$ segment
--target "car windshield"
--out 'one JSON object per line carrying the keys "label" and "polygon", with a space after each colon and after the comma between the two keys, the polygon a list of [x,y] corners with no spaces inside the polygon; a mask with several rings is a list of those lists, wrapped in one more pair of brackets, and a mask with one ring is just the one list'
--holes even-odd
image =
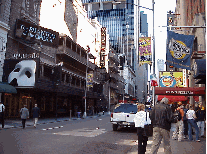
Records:
{"label": "car windshield", "polygon": [[118,112],[131,113],[137,113],[137,105],[133,104],[117,104],[114,110],[114,113]]}

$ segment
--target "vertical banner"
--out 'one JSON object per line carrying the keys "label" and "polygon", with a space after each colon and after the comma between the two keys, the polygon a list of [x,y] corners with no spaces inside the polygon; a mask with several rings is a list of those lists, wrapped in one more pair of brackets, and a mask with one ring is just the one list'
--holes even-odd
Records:
{"label": "vertical banner", "polygon": [[87,87],[93,87],[93,72],[89,72],[88,74],[87,72]]}
{"label": "vertical banner", "polygon": [[102,27],[101,30],[101,44],[100,59],[100,68],[105,68],[105,63],[106,49],[106,27]]}
{"label": "vertical banner", "polygon": [[139,61],[140,65],[143,65],[144,63],[151,64],[152,55],[151,50],[151,37],[140,37],[139,40]]}
{"label": "vertical banner", "polygon": [[168,40],[166,60],[167,65],[170,65],[175,67],[178,68],[191,70],[190,59],[191,61],[192,49],[194,40],[194,36],[192,35],[186,35],[175,33],[171,31],[168,31]]}

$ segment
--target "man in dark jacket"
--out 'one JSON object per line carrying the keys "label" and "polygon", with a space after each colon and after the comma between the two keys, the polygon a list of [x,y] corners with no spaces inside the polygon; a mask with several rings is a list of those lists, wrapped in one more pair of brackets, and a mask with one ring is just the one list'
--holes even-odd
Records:
{"label": "man in dark jacket", "polygon": [[204,108],[200,103],[198,110],[196,111],[196,115],[197,119],[196,119],[198,127],[199,127],[199,137],[203,137],[204,139],[204,130],[205,122],[206,116],[205,118],[206,114]]}
{"label": "man in dark jacket", "polygon": [[38,121],[38,119],[40,116],[40,110],[37,106],[37,104],[34,105],[36,106],[32,109],[33,115],[34,126],[36,129],[36,125]]}
{"label": "man in dark jacket", "polygon": [[171,124],[173,118],[173,114],[171,109],[169,105],[168,104],[168,99],[164,97],[159,104],[155,105],[155,106],[152,110],[150,116],[153,126],[153,142],[151,150],[151,153],[153,154],[157,153],[158,150],[161,143],[163,137],[163,142],[165,154],[171,154],[170,138],[170,134]]}

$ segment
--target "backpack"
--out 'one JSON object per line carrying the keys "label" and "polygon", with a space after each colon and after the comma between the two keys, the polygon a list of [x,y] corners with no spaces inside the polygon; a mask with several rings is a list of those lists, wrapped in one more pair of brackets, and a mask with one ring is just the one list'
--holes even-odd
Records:
{"label": "backpack", "polygon": [[173,122],[176,123],[176,122],[181,120],[182,118],[180,111],[181,110],[176,110],[173,115]]}

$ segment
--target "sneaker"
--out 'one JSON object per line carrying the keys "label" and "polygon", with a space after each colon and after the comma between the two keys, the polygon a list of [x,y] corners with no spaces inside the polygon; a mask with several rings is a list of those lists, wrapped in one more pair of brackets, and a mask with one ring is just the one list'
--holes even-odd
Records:
{"label": "sneaker", "polygon": [[196,142],[200,142],[200,140],[196,140]]}
{"label": "sneaker", "polygon": [[187,139],[187,136],[184,136],[184,139]]}

